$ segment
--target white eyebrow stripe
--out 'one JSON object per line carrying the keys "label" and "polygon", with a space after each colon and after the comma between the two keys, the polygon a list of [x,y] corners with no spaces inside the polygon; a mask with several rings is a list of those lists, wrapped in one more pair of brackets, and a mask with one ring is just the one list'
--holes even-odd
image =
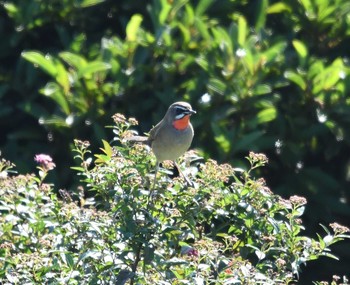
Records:
{"label": "white eyebrow stripe", "polygon": [[186,115],[182,113],[183,114],[176,115],[175,118],[177,120],[181,119]]}
{"label": "white eyebrow stripe", "polygon": [[188,111],[189,109],[180,105],[177,105],[174,107],[183,111]]}

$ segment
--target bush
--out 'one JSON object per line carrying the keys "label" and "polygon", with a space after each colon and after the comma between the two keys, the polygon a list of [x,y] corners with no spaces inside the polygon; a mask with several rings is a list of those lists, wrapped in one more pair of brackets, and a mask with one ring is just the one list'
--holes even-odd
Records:
{"label": "bush", "polygon": [[[205,284],[289,284],[296,282],[302,266],[323,256],[335,258],[330,251],[330,246],[350,236],[345,234],[350,230],[335,223],[331,224],[332,232],[322,225],[326,235],[312,238],[302,235],[303,228],[301,219],[306,203],[306,198],[293,196],[286,200],[275,194],[267,187],[263,178],[254,179],[254,171],[268,163],[264,154],[248,153],[249,170],[235,169],[227,164],[219,164],[212,159],[201,163],[199,157],[191,151],[181,158],[180,165],[194,183],[195,187],[187,187],[183,177],[169,178],[171,164],[164,163],[165,169],[160,171],[155,190],[149,190],[153,179],[152,170],[155,160],[145,145],[127,145],[124,139],[136,121],[117,114],[114,118],[116,124],[114,128],[116,147],[105,142],[101,153],[95,155],[95,165],[87,141],[75,141],[76,158],[80,160],[80,166],[74,167],[85,184],[78,194],[60,190],[63,200],[58,199],[53,186],[44,182],[47,173],[56,166],[49,156],[37,155],[39,175],[10,175],[12,165],[2,159],[0,184],[1,218],[0,280],[5,284]],[[84,197],[84,190],[94,193],[93,198]]]}

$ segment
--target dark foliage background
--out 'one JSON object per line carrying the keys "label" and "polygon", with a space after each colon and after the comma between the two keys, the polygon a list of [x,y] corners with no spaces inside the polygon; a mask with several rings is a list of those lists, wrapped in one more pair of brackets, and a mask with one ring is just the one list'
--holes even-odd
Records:
{"label": "dark foliage background", "polygon": [[[250,150],[266,153],[270,161],[263,174],[272,190],[285,197],[296,194],[307,197],[309,206],[305,218],[307,232],[315,232],[319,225],[337,221],[350,226],[349,188],[350,172],[349,148],[350,110],[349,50],[350,42],[350,3],[345,0],[256,1],[216,0],[191,1],[181,0],[136,1],[66,0],[54,1],[19,0],[0,3],[0,125],[1,129],[0,148],[3,156],[14,162],[21,171],[29,172],[34,170],[33,156],[37,153],[47,153],[53,156],[57,166],[53,179],[59,187],[74,189],[78,182],[72,176],[70,168],[74,163],[71,151],[73,138],[88,139],[96,149],[100,146],[101,139],[108,137],[104,126],[112,124],[111,115],[117,112],[136,117],[140,122],[140,131],[146,131],[162,117],[169,104],[177,100],[188,100],[199,113],[192,119],[196,133],[193,147],[201,150],[205,156],[240,167],[244,166],[244,158]],[[349,274],[350,262],[349,241],[338,244],[335,253],[341,260],[322,264],[322,260],[308,267],[300,277],[302,283],[308,284],[309,277],[317,273],[320,279],[329,279],[332,273]]]}

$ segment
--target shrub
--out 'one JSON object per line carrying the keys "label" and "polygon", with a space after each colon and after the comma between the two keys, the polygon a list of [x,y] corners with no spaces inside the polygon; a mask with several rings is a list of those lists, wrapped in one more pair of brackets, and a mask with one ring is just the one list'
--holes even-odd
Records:
{"label": "shrub", "polygon": [[[114,116],[115,147],[104,141],[101,153],[95,155],[94,165],[88,142],[75,140],[75,153],[81,164],[75,168],[84,186],[76,193],[60,190],[63,200],[58,199],[53,186],[44,182],[47,173],[55,166],[50,157],[42,155],[37,156],[39,175],[9,175],[12,165],[3,160],[1,164],[0,196],[1,206],[1,220],[0,279],[3,283],[62,284],[265,284],[285,284],[296,282],[303,265],[322,256],[335,258],[330,251],[331,245],[349,237],[347,228],[335,223],[331,224],[331,231],[324,227],[325,235],[312,238],[302,235],[303,226],[301,219],[306,203],[306,198],[293,196],[286,200],[275,194],[267,187],[264,178],[254,178],[255,170],[268,163],[266,155],[251,152],[247,158],[249,165],[248,170],[236,169],[227,164],[220,164],[210,159],[204,162],[192,151],[186,153],[179,161],[184,171],[194,183],[194,187],[188,187],[182,177],[171,177],[171,164],[165,163],[158,175],[155,190],[149,190],[153,177],[152,170],[155,160],[148,147],[141,144],[129,145],[125,138],[137,121],[119,114]],[[93,197],[84,197],[84,191],[90,191]]]}

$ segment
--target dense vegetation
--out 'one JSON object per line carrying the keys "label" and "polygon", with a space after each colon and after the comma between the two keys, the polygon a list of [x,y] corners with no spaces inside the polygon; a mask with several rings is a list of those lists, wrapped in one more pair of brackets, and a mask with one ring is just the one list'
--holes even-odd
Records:
{"label": "dense vegetation", "polygon": [[[155,162],[147,147],[139,144],[128,146],[124,138],[136,121],[117,114],[114,118],[116,125],[114,130],[117,135],[114,141],[122,143],[113,147],[105,141],[101,153],[95,154],[95,165],[91,166],[92,158],[88,141],[75,141],[76,158],[80,161],[80,167],[74,167],[85,184],[79,190],[79,198],[64,190],[60,190],[61,200],[54,192],[53,186],[44,182],[48,172],[55,168],[55,163],[50,156],[43,154],[36,155],[35,159],[38,164],[38,175],[28,175],[8,176],[14,166],[3,159],[1,163],[0,198],[2,215],[0,228],[1,234],[0,280],[8,284],[66,284],[286,284],[294,283],[298,278],[302,266],[323,256],[333,258],[329,246],[350,237],[349,229],[336,223],[330,224],[331,231],[323,226],[325,233],[315,239],[301,235],[302,226],[301,217],[305,209],[306,199],[295,195],[286,200],[272,193],[262,178],[253,178],[253,173],[268,162],[266,155],[250,152],[247,158],[249,162],[248,171],[233,168],[227,164],[220,165],[211,159],[203,163],[194,151],[186,153],[181,162],[181,167],[187,166],[187,172],[194,186],[188,187],[184,178],[168,178],[170,164],[164,164],[165,170],[158,177],[155,189],[149,190],[153,183],[152,166]],[[86,191],[93,191],[94,197],[89,199],[84,195]],[[347,284],[347,278],[333,281]],[[188,167],[191,161],[196,162],[196,166]]]}
{"label": "dense vegetation", "polygon": [[[192,120],[196,132],[194,145],[206,159],[211,158],[248,170],[244,159],[250,151],[265,152],[269,158],[269,164],[256,172],[264,177],[274,193],[286,198],[295,195],[306,196],[308,203],[304,218],[307,235],[314,237],[320,223],[327,225],[336,220],[348,226],[350,218],[349,191],[350,163],[349,159],[350,99],[350,72],[348,59],[350,42],[350,3],[345,0],[254,1],[214,0],[189,1],[177,0],[134,1],[68,0],[42,2],[33,0],[1,1],[0,31],[2,36],[0,43],[0,105],[1,127],[0,148],[2,155],[15,163],[20,173],[33,172],[33,156],[44,151],[53,156],[57,167],[48,174],[57,189],[62,188],[79,197],[78,179],[72,174],[74,139],[90,140],[93,152],[101,145],[101,139],[113,139],[104,126],[111,125],[111,117],[116,111],[137,117],[140,122],[139,131],[146,131],[162,117],[168,105],[179,99],[189,101],[198,113]],[[299,276],[313,276],[322,268],[318,276],[330,279],[333,273],[349,275],[350,259],[349,241],[338,244],[334,252],[342,260],[315,269],[308,267]]]}

